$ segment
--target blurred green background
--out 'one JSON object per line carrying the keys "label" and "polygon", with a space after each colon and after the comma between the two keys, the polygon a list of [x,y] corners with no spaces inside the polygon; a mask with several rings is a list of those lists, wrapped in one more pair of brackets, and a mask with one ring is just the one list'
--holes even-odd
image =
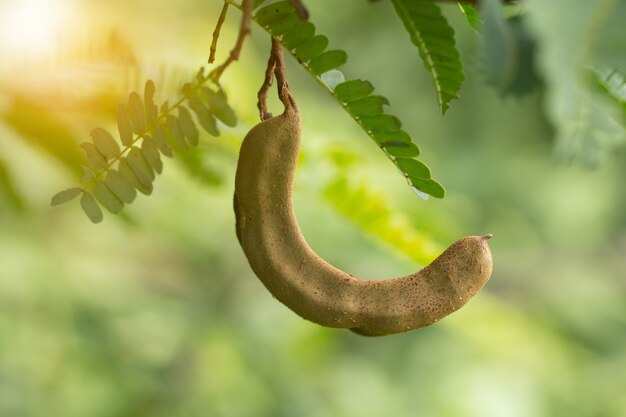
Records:
{"label": "blurred green background", "polygon": [[[95,125],[112,126],[115,104],[148,78],[156,80],[159,100],[177,100],[179,87],[205,62],[221,1],[156,1],[0,0],[0,361],[0,417],[196,416],[485,417],[625,416],[626,410],[626,156],[623,145],[600,133],[591,160],[577,154],[568,165],[558,151],[581,123],[591,132],[604,130],[604,119],[566,119],[581,96],[591,110],[601,109],[577,73],[588,65],[607,63],[625,53],[623,30],[600,31],[608,56],[577,50],[590,23],[589,5],[611,6],[609,1],[544,2],[531,0],[523,4],[527,29],[537,41],[537,70],[544,84],[520,99],[501,95],[483,81],[480,39],[452,4],[443,7],[455,29],[468,76],[459,101],[441,118],[431,82],[389,2],[307,1],[315,25],[351,57],[343,69],[347,76],[371,80],[421,148],[423,159],[449,191],[445,200],[419,200],[371,140],[291,57],[287,59],[290,82],[303,116],[303,156],[296,183],[296,209],[305,236],[323,258],[354,275],[375,279],[411,274],[459,236],[493,232],[494,273],[488,285],[468,305],[436,325],[411,333],[371,339],[305,322],[271,297],[249,268],[235,238],[232,193],[238,146],[247,129],[256,123],[256,92],[262,81],[270,39],[256,26],[240,58],[224,75],[224,84],[241,124],[218,138],[205,137],[199,151],[168,161],[151,197],[141,197],[120,216],[106,215],[103,224],[93,226],[74,204],[51,209],[50,196],[78,182],[82,156],[77,146]],[[219,44],[218,63],[225,58],[236,36],[239,12],[231,10]],[[609,18],[624,22],[623,8],[616,8]]]}

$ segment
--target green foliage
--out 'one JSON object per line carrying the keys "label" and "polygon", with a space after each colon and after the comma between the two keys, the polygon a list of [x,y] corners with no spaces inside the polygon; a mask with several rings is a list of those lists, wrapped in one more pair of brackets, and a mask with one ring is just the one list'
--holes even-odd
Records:
{"label": "green foliage", "polygon": [[458,98],[458,92],[465,78],[463,67],[460,56],[455,44],[454,31],[442,14],[439,7],[434,0],[424,0],[420,1],[408,0],[391,0],[397,13],[409,34],[412,42],[418,49],[421,58],[435,85],[438,99],[442,113],[446,112],[450,105],[451,100]]}
{"label": "green foliage", "polygon": [[429,263],[441,252],[441,248],[434,241],[431,236],[414,228],[407,216],[388,203],[389,198],[381,190],[375,190],[365,181],[358,183],[350,181],[346,173],[341,172],[324,188],[323,193],[324,197],[335,210],[372,236],[381,241],[420,264],[425,265]]}
{"label": "green foliage", "polygon": [[[412,141],[408,133],[403,130],[401,122],[397,117],[384,113],[383,106],[388,104],[389,100],[379,95],[373,96],[374,88],[370,81],[358,80],[344,81],[344,75],[336,69],[347,61],[347,53],[339,50],[326,50],[328,43],[327,37],[315,34],[315,27],[311,22],[300,22],[295,10],[288,1],[280,1],[266,6],[257,11],[253,18],[256,22],[284,45],[287,49],[309,72],[343,107],[384,152],[403,174],[410,185],[420,191],[419,196],[425,198],[429,195],[442,199],[445,193],[443,187],[433,179],[415,176],[413,172],[403,169],[409,166],[405,160],[419,156],[419,149]],[[332,74],[332,83],[327,81],[327,74]],[[424,163],[413,161],[425,167]]]}
{"label": "green foliage", "polygon": [[147,195],[151,195],[156,177],[164,169],[161,154],[172,158],[172,150],[183,152],[190,147],[196,147],[199,143],[199,132],[191,112],[182,104],[187,100],[196,114],[198,123],[211,135],[218,136],[216,117],[228,126],[234,126],[237,121],[234,111],[229,105],[224,91],[219,87],[216,91],[204,85],[208,78],[201,69],[192,83],[187,83],[183,88],[184,97],[171,107],[166,103],[159,108],[154,102],[155,84],[151,79],[145,83],[143,98],[136,92],[131,93],[126,103],[120,103],[117,108],[117,125],[121,146],[109,131],[100,127],[92,129],[92,142],[84,142],[80,145],[86,153],[87,164],[84,168],[83,186],[62,191],[53,196],[51,204],[58,205],[69,202],[82,193],[81,207],[91,221],[97,223],[103,220],[101,205],[113,213],[119,213],[127,205],[135,200],[137,191]]}
{"label": "green foliage", "polygon": [[482,3],[481,11],[483,18],[479,25],[482,43],[481,56],[481,70],[487,82],[503,95],[523,96],[531,92],[542,83],[535,68],[535,40],[527,29],[523,16],[517,15],[505,20],[499,0],[487,0]]}

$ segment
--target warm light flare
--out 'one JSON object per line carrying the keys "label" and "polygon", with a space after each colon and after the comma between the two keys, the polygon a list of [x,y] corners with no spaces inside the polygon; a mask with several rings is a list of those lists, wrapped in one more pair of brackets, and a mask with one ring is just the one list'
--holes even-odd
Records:
{"label": "warm light flare", "polygon": [[20,57],[37,58],[43,58],[54,54],[57,50],[60,32],[67,17],[67,8],[64,0],[1,0],[0,5],[0,55],[3,59]]}

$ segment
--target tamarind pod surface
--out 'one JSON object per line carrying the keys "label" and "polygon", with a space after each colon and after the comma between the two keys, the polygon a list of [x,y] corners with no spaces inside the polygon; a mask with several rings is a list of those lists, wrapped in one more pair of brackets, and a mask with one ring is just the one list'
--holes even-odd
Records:
{"label": "tamarind pod surface", "polygon": [[242,143],[236,174],[234,202],[237,236],[252,269],[269,291],[280,301],[303,318],[324,326],[350,329],[362,335],[375,336],[404,332],[432,324],[460,308],[483,287],[492,273],[492,257],[487,242],[491,235],[465,237],[454,243],[429,265],[416,273],[400,278],[381,280],[362,280],[339,270],[322,259],[309,247],[300,230],[293,207],[293,186],[301,138],[300,117],[294,102],[283,114],[262,122],[251,129]]}

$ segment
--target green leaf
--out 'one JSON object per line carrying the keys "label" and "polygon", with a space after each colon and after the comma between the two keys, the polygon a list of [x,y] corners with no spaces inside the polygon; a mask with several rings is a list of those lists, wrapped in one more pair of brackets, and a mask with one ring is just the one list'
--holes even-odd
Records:
{"label": "green leaf", "polygon": [[95,178],[95,174],[92,169],[84,165],[81,165],[81,166],[83,170],[83,176],[81,180],[79,181],[82,183],[87,183]]}
{"label": "green leaf", "polygon": [[260,26],[267,27],[280,22],[286,17],[291,14],[294,14],[294,10],[292,5],[287,1],[281,1],[269,5],[264,7],[257,11],[255,15],[255,19]]}
{"label": "green leaf", "polygon": [[123,209],[124,205],[120,199],[109,189],[105,183],[101,182],[97,182],[93,190],[93,194],[96,198],[100,204],[101,204],[111,212],[114,213],[119,213]]}
{"label": "green leaf", "polygon": [[381,115],[371,116],[361,118],[361,121],[367,130],[371,132],[376,136],[377,132],[385,132],[396,131],[401,128],[401,124],[400,120],[396,117],[391,115],[385,114],[379,114]]}
{"label": "green leaf", "polygon": [[291,50],[298,47],[313,37],[315,33],[315,26],[311,22],[305,21],[301,21],[298,25],[294,27],[284,34],[282,41],[286,49]]}
{"label": "green leaf", "polygon": [[228,105],[227,97],[223,91],[217,92],[205,87],[201,90],[207,101],[208,106],[211,110],[212,114],[229,127],[234,127],[237,123],[237,117],[234,110]]}
{"label": "green leaf", "polygon": [[129,165],[136,176],[143,185],[147,187],[151,186],[155,178],[155,175],[151,167],[144,157],[140,149],[135,146],[133,146],[128,154],[126,159]]}
{"label": "green leaf", "polygon": [[170,147],[167,142],[165,128],[161,125],[157,125],[153,134],[153,139],[155,143],[158,148],[165,156],[169,157],[173,157],[173,153]]}
{"label": "green leaf", "polygon": [[146,118],[144,105],[140,97],[136,92],[132,92],[129,96],[128,107],[131,125],[134,132],[138,135],[140,135],[144,133],[146,129]]}
{"label": "green leaf", "polygon": [[347,55],[345,51],[339,50],[329,50],[312,59],[309,65],[312,72],[317,75],[320,75],[330,70],[335,69],[340,66],[347,62]]}
{"label": "green leaf", "polygon": [[144,105],[145,109],[146,121],[148,125],[152,125],[156,122],[158,115],[158,108],[154,102],[154,97],[156,90],[155,83],[151,80],[147,80],[144,90]]}
{"label": "green leaf", "polygon": [[77,187],[73,187],[75,188],[70,188],[57,193],[52,197],[51,202],[51,206],[57,206],[68,202],[72,200],[82,193],[84,189]]}
{"label": "green leaf", "polygon": [[99,153],[96,147],[93,143],[89,142],[84,142],[79,145],[86,153],[88,164],[90,167],[96,171],[104,169],[108,166],[106,159]]}
{"label": "green leaf", "polygon": [[127,181],[133,185],[133,187],[143,194],[145,195],[149,195],[153,192],[153,187],[152,182],[147,186],[142,183],[137,176],[125,157],[124,159],[120,160],[119,166],[118,168],[120,173]]}
{"label": "green leaf", "polygon": [[312,59],[320,55],[328,46],[328,38],[323,35],[316,35],[298,47],[296,48],[295,55],[299,60],[303,62],[307,62]]}
{"label": "green leaf", "polygon": [[458,0],[458,5],[462,13],[465,17],[470,26],[475,30],[479,30],[478,29],[481,23],[480,15],[479,14],[475,7],[471,4],[459,1]]}
{"label": "green leaf", "polygon": [[399,169],[409,177],[413,178],[426,179],[430,179],[431,175],[430,169],[423,163],[414,159],[401,158],[397,158],[395,161]]}
{"label": "green leaf", "polygon": [[354,115],[361,117],[366,116],[371,116],[383,113],[383,105],[389,105],[389,102],[387,98],[380,96],[369,96],[361,99],[349,102],[347,106],[349,111]]}
{"label": "green leaf", "polygon": [[145,159],[149,164],[153,170],[160,174],[163,169],[163,163],[161,159],[160,154],[154,141],[148,136],[142,142],[141,150]]}
{"label": "green leaf", "polygon": [[272,23],[268,28],[269,31],[273,36],[278,37],[284,34],[292,29],[298,25],[301,21],[299,17],[295,13],[291,13],[286,15],[278,21]]}
{"label": "green leaf", "polygon": [[117,110],[117,120],[118,130],[122,144],[125,146],[131,146],[133,139],[133,131],[127,110],[123,104],[119,104]]}
{"label": "green leaf", "polygon": [[431,75],[437,91],[438,100],[443,114],[449,107],[451,100],[458,97],[458,92],[465,78],[459,54],[455,44],[454,31],[442,14],[438,5],[432,0],[417,1],[413,0],[391,0],[397,13],[409,34],[412,42],[417,48],[427,70]]}
{"label": "green leaf", "polygon": [[188,142],[194,147],[198,145],[199,141],[199,132],[188,109],[186,107],[180,106],[178,110],[179,116],[179,120],[181,129]]}
{"label": "green leaf", "polygon": [[192,97],[189,102],[189,105],[196,115],[200,124],[207,133],[213,136],[219,136],[220,133],[217,127],[216,121],[214,117],[206,106],[201,100],[196,97]]}
{"label": "green leaf", "polygon": [[103,219],[103,214],[97,202],[93,195],[89,192],[84,192],[82,196],[80,201],[81,207],[90,220],[94,223],[100,223]]}
{"label": "green leaf", "polygon": [[342,102],[347,103],[366,97],[371,94],[374,90],[373,85],[368,81],[354,79],[342,83],[336,86],[334,90],[334,93],[338,100]]}
{"label": "green leaf", "polygon": [[174,147],[182,150],[187,149],[188,146],[186,142],[177,117],[172,115],[168,115],[167,118],[168,132],[167,136],[171,143]]}
{"label": "green leaf", "polygon": [[[309,21],[291,28],[283,37],[282,42],[295,58],[327,89],[368,134],[384,151],[387,157],[395,163],[396,158],[408,159],[419,155],[419,149],[408,134],[402,130],[400,120],[394,116],[383,113],[383,106],[389,102],[382,96],[370,96],[374,90],[373,84],[363,80],[346,80],[342,72],[331,68],[346,59],[335,60],[331,55],[322,54],[328,45],[328,39],[322,35],[315,35],[315,28]],[[455,68],[462,72],[462,67],[439,65],[441,75],[440,80],[441,92],[444,102],[449,102],[456,94],[456,90],[449,88],[455,84],[448,79],[456,74]],[[449,50],[440,46],[449,44],[444,36],[444,42],[440,41],[441,29],[436,23],[427,34],[432,41],[433,50],[441,53],[445,60],[458,60],[458,53],[454,46]],[[428,182],[422,187],[440,196],[442,189]],[[281,1],[280,10],[285,16],[293,12],[291,6]],[[264,20],[266,31],[272,33],[273,18]],[[439,9],[435,7],[433,18],[442,18]],[[444,28],[443,32],[454,37],[449,28]],[[427,191],[418,191],[423,197]],[[421,171],[416,171],[421,175],[425,174]],[[340,53],[344,58],[346,53]],[[320,73],[330,68],[330,71]]]}
{"label": "green leaf", "polygon": [[412,158],[418,156],[420,152],[418,147],[414,143],[396,142],[391,141],[383,144],[383,147],[388,154],[394,157],[401,158]]}
{"label": "green leaf", "polygon": [[112,159],[119,155],[121,151],[120,147],[111,134],[106,130],[102,128],[97,127],[91,131],[91,135],[95,146],[100,153],[108,159]]}
{"label": "green leaf", "polygon": [[445,189],[436,181],[432,179],[427,179],[410,177],[409,180],[413,186],[419,190],[436,198],[445,198]]}
{"label": "green leaf", "polygon": [[125,178],[119,171],[115,170],[109,170],[106,176],[105,183],[110,190],[115,194],[115,196],[125,203],[129,204],[133,202],[137,196],[135,188],[132,183]]}

